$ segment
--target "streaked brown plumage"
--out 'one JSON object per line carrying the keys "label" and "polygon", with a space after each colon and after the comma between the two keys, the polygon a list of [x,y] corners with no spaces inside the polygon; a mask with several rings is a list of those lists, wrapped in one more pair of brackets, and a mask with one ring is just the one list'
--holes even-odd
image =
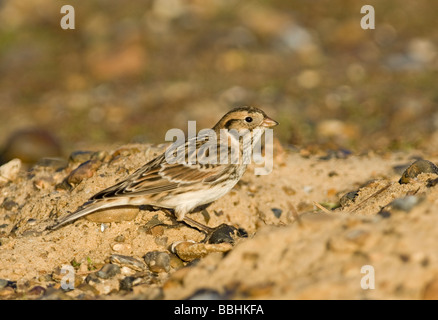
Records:
{"label": "streaked brown plumage", "polygon": [[[153,159],[124,180],[96,194],[76,211],[62,218],[49,229],[56,229],[72,221],[101,209],[130,205],[136,206],[145,205],[173,210],[178,220],[185,220],[185,214],[202,205],[210,203],[221,197],[231,190],[240,179],[245,171],[247,166],[240,155],[238,163],[229,163],[225,164],[215,163],[202,163],[198,157],[208,156],[208,151],[207,147],[203,152],[199,152],[209,139],[199,140],[189,140],[177,148],[184,148],[185,163],[169,163],[166,159],[166,152]],[[219,140],[221,129],[234,130],[243,134],[243,140],[251,134],[251,141],[260,139],[262,132],[267,128],[275,126],[277,122],[269,118],[262,110],[252,107],[235,108],[223,116],[216,125],[212,128],[217,135],[217,153],[219,157],[220,150],[225,150],[228,155],[231,151],[229,143],[239,143],[238,153],[242,154],[244,146],[230,134],[227,135],[228,143]],[[198,158],[193,161],[193,154],[188,154],[189,143],[194,143]],[[190,164],[188,160],[192,160]]]}

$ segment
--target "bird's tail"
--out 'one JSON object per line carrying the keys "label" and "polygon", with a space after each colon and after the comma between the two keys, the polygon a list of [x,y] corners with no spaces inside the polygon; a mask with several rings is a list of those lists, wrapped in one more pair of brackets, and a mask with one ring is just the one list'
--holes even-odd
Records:
{"label": "bird's tail", "polygon": [[107,201],[109,200],[102,201],[96,200],[98,201],[91,201],[86,203],[76,211],[60,219],[54,224],[46,229],[50,230],[54,230],[71,222],[75,220],[85,216],[99,210],[110,207],[114,207],[123,205],[126,203],[118,203],[121,202],[116,200],[114,201]]}

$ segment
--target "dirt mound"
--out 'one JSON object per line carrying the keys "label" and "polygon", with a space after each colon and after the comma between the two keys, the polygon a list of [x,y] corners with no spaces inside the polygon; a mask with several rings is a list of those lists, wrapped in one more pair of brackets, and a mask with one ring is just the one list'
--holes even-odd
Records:
{"label": "dirt mound", "polygon": [[164,146],[128,145],[118,149],[96,152],[77,152],[67,161],[47,160],[26,171],[22,170],[0,186],[0,280],[0,294],[3,299],[30,298],[118,298],[181,299],[200,294],[224,298],[300,299],[317,298],[327,299],[396,298],[438,298],[438,257],[435,242],[438,226],[438,216],[434,209],[438,200],[437,174],[418,172],[403,185],[398,182],[404,169],[416,160],[412,154],[359,155],[341,156],[334,154],[327,156],[311,155],[304,151],[284,151],[276,154],[274,172],[265,176],[255,176],[252,167],[231,192],[202,211],[189,216],[212,227],[227,224],[246,230],[247,235],[229,243],[203,243],[204,234],[177,222],[165,213],[144,207],[102,211],[90,216],[91,221],[84,218],[51,233],[45,230],[57,217],[75,210],[95,193],[115,183],[164,150]]}

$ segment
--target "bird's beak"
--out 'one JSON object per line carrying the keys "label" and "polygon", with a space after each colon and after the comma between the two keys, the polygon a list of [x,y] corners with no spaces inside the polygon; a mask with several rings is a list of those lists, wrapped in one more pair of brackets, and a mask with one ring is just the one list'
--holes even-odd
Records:
{"label": "bird's beak", "polygon": [[266,117],[263,121],[261,125],[264,127],[270,128],[268,127],[273,127],[279,124],[278,122],[268,117]]}

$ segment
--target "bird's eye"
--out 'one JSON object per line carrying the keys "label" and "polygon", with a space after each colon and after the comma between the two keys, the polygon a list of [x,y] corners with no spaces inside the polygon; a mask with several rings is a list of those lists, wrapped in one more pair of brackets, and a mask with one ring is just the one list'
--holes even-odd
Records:
{"label": "bird's eye", "polygon": [[251,117],[246,117],[245,120],[246,122],[251,123],[253,120],[253,118]]}

